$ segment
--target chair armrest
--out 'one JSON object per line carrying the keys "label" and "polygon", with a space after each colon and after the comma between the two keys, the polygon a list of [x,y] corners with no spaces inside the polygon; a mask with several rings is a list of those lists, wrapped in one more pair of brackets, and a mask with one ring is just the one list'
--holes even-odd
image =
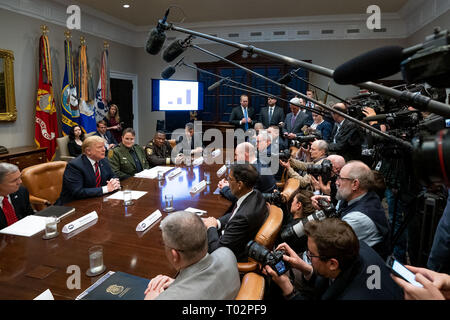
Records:
{"label": "chair armrest", "polygon": [[264,297],[265,285],[265,281],[264,277],[255,273],[250,272],[243,277],[240,289],[235,299],[238,300],[262,300]]}
{"label": "chair armrest", "polygon": [[48,200],[36,197],[37,196],[29,195],[29,199],[31,204],[44,205],[51,205],[51,204]]}
{"label": "chair armrest", "polygon": [[237,263],[239,272],[241,273],[245,273],[249,272],[254,271],[257,269],[258,265],[258,263],[254,261],[250,261],[246,262],[239,262]]}
{"label": "chair armrest", "polygon": [[60,156],[60,160],[63,161],[69,162],[76,157],[68,156]]}

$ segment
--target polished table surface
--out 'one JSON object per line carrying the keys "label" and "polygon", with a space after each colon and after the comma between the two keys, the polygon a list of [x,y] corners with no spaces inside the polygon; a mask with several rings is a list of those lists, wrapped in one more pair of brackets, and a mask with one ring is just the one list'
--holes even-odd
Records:
{"label": "polished table surface", "polygon": [[[49,288],[56,299],[74,299],[103,275],[91,278],[84,274],[89,266],[88,249],[95,245],[102,245],[106,271],[121,271],[149,279],[159,274],[174,276],[175,272],[166,259],[159,226],[160,219],[148,229],[143,232],[136,232],[136,225],[156,210],[160,210],[163,218],[167,215],[164,211],[164,195],[173,194],[175,210],[182,210],[191,207],[208,211],[207,216],[220,217],[229,207],[231,203],[219,195],[213,194],[220,179],[216,174],[221,165],[203,165],[202,166],[183,168],[180,174],[171,179],[166,176],[162,182],[155,179],[132,178],[122,181],[122,187],[127,189],[148,192],[130,206],[125,207],[123,201],[106,199],[110,194],[101,197],[75,201],[67,205],[77,208],[75,212],[62,220],[58,225],[59,237],[49,240],[42,240],[43,231],[32,237],[23,237],[0,234],[0,299],[32,299]],[[67,234],[60,233],[65,224],[95,210],[100,217],[84,230]],[[67,268],[72,265],[80,266],[81,272],[81,289],[67,289],[68,278],[74,273],[67,273]],[[191,194],[189,191],[192,186],[203,180],[205,171],[210,173],[211,184],[197,194]]]}

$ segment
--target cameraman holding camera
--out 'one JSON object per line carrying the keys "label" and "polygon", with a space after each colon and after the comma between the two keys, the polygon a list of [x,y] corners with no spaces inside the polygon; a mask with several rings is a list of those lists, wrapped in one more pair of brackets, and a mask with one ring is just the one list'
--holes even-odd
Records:
{"label": "cameraman holding camera", "polygon": [[[377,253],[363,242],[359,241],[351,226],[342,220],[331,218],[320,221],[311,221],[305,225],[305,232],[308,238],[306,255],[311,262],[311,265],[304,261],[285,243],[278,246],[276,250],[285,250],[284,260],[292,267],[301,271],[307,284],[313,288],[312,300],[402,300],[402,292],[390,276],[390,271]],[[271,276],[273,281],[281,288],[283,295],[286,299],[299,299],[304,300],[309,298],[302,292],[297,292],[287,274],[278,275],[270,266],[265,265],[263,273]],[[367,272],[369,266],[376,266],[379,271],[379,280],[378,285],[370,288],[370,278],[373,274]]]}
{"label": "cameraman holding camera", "polygon": [[317,179],[313,176],[311,176],[311,183],[314,190],[314,194],[318,195],[322,194],[323,195],[328,195],[331,197],[331,201],[335,206],[337,203],[336,196],[337,190],[336,181],[342,168],[346,164],[345,160],[342,156],[336,155],[329,155],[326,159],[330,161],[332,165],[331,178],[326,183],[320,174]]}

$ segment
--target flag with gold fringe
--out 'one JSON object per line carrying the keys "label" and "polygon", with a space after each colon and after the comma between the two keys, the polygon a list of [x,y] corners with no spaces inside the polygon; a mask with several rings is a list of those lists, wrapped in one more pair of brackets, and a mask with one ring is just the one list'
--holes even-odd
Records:
{"label": "flag with gold fringe", "polygon": [[73,60],[72,46],[72,42],[70,39],[70,31],[65,32],[66,38],[64,43],[65,59],[65,71],[63,81],[61,96],[61,110],[62,130],[64,135],[68,135],[72,126],[79,125],[80,119],[80,113],[78,103],[77,92],[75,84],[75,80]]}
{"label": "flag with gold fringe", "polygon": [[46,34],[48,29],[44,27],[43,30],[43,34],[40,38],[39,43],[39,80],[36,103],[35,130],[35,141],[38,147],[47,147],[47,160],[50,161],[54,159],[56,148],[56,138],[58,137],[57,116],[52,85],[52,72],[49,41]]}
{"label": "flag with gold fringe", "polygon": [[94,91],[92,78],[92,74],[90,71],[87,52],[87,47],[83,36],[81,39],[81,43],[78,54],[78,75],[77,79],[78,81],[77,88],[78,86],[78,91],[80,115],[80,121],[79,123],[85,133],[96,132],[96,122],[94,109],[95,105],[94,98]]}
{"label": "flag with gold fringe", "polygon": [[108,111],[108,104],[111,100],[110,83],[109,55],[108,49],[108,45],[105,41],[104,48],[102,55],[101,62],[100,75],[98,84],[97,89],[95,101],[95,106],[96,120],[98,121],[103,120],[106,115]]}

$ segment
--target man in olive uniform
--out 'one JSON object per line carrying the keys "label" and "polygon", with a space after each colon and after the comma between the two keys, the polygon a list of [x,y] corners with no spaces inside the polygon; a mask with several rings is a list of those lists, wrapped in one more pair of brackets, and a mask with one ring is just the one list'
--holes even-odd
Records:
{"label": "man in olive uniform", "polygon": [[172,148],[170,144],[166,139],[165,133],[161,131],[157,131],[155,135],[153,140],[148,143],[145,149],[146,156],[150,167],[154,167],[160,165],[169,165],[174,163],[171,158]]}
{"label": "man in olive uniform", "polygon": [[128,178],[145,169],[149,169],[149,165],[142,147],[135,143],[135,131],[131,128],[126,128],[122,134],[122,141],[120,144],[109,151],[108,156],[111,167],[116,176],[121,180]]}

